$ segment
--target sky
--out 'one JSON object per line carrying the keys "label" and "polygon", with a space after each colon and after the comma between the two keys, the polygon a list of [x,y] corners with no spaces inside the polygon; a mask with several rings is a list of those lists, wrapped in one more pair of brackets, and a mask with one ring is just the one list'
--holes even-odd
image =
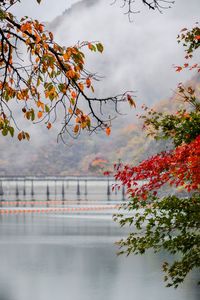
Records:
{"label": "sky", "polygon": [[60,15],[65,9],[69,8],[73,4],[79,1],[80,0],[56,0],[58,1],[52,0],[42,0],[41,4],[39,5],[36,0],[22,0],[20,1],[22,2],[15,6],[14,10],[13,10],[16,15],[21,16],[27,15],[30,16],[35,19],[39,19],[45,22],[53,20],[56,16]]}

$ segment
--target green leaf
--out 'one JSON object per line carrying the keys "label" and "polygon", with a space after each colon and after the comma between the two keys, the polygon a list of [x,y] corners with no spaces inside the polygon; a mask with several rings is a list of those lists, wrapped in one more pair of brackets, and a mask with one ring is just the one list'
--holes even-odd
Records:
{"label": "green leaf", "polygon": [[45,112],[47,112],[47,114],[50,110],[51,109],[47,106],[49,105],[45,105]]}
{"label": "green leaf", "polygon": [[7,127],[3,127],[5,128],[2,130],[2,135],[5,136],[7,135],[8,131]]}
{"label": "green leaf", "polygon": [[8,129],[12,138],[14,135],[14,128],[13,127],[9,127],[9,129]]}
{"label": "green leaf", "polygon": [[103,45],[101,43],[97,43],[96,45],[97,49],[100,53],[102,53],[104,49]]}
{"label": "green leaf", "polygon": [[5,12],[0,9],[0,20],[2,20],[6,18],[6,16]]}
{"label": "green leaf", "polygon": [[35,117],[35,113],[33,109],[31,111],[31,120],[34,121]]}

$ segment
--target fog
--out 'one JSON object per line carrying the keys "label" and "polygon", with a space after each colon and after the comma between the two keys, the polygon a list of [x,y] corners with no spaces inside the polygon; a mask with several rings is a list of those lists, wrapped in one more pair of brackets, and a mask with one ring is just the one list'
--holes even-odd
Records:
{"label": "fog", "polygon": [[[107,0],[97,1],[87,0],[78,10],[79,4],[73,5],[78,9],[72,9],[64,14],[59,21],[59,25],[53,22],[54,26],[55,36],[59,43],[67,45],[72,45],[79,41],[87,40],[92,41],[97,40],[102,42],[105,47],[105,51],[103,55],[93,54],[88,54],[88,65],[91,70],[99,73],[106,77],[99,85],[101,94],[110,93],[116,93],[126,90],[137,90],[138,103],[145,102],[151,103],[170,96],[172,91],[178,82],[185,80],[193,75],[177,74],[173,68],[173,64],[179,64],[183,61],[184,53],[182,47],[178,46],[176,39],[177,35],[182,28],[186,26],[192,26],[198,19],[198,15],[199,1],[189,1],[177,0],[173,8],[166,10],[161,14],[157,12],[150,11],[144,8],[139,15],[135,13],[133,22],[131,24],[119,6],[119,2],[111,6]],[[89,2],[95,3],[92,6],[88,7]]]}
{"label": "fog", "polygon": [[[97,53],[92,53],[87,49],[85,50],[86,58],[86,68],[93,72],[102,76],[102,80],[95,85],[95,91],[98,97],[103,97],[117,94],[129,90],[135,91],[136,98],[137,110],[130,110],[129,105],[123,105],[122,112],[126,113],[125,117],[119,116],[116,122],[116,127],[120,127],[126,122],[133,123],[136,119],[135,115],[143,103],[150,105],[158,102],[163,99],[167,99],[172,96],[178,82],[185,81],[191,78],[195,74],[185,72],[177,73],[172,66],[182,64],[184,56],[184,50],[182,46],[178,45],[176,38],[178,34],[183,27],[192,27],[199,18],[199,0],[177,0],[171,9],[164,10],[162,14],[157,11],[152,11],[141,5],[141,13],[133,14],[133,22],[129,22],[127,15],[124,15],[124,9],[119,5],[123,2],[119,0],[113,5],[110,5],[111,1],[107,0],[60,1],[55,4],[55,1],[46,0],[39,6],[33,1],[22,1],[15,10],[16,15],[30,14],[33,18],[40,18],[41,20],[48,21],[48,28],[53,31],[56,41],[65,46],[73,45],[80,41],[101,41],[104,45],[105,50],[103,54]],[[18,146],[24,157],[15,164],[26,164],[29,159],[29,153],[46,144],[55,144],[60,125],[55,126],[53,130],[49,131],[41,129],[41,126],[36,125],[31,128],[32,137],[31,141],[23,146]],[[10,152],[14,153],[16,147],[16,143],[11,142],[9,151],[2,150],[2,159],[9,160]],[[113,128],[113,137],[118,134]],[[6,146],[6,139],[2,143]],[[94,134],[93,138],[95,141],[96,137]]]}

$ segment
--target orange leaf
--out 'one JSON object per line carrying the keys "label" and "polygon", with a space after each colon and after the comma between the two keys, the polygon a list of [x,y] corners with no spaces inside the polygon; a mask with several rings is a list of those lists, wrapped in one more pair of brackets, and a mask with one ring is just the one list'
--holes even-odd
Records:
{"label": "orange leaf", "polygon": [[82,83],[78,83],[79,88],[82,92],[84,89],[84,85]]}
{"label": "orange leaf", "polygon": [[109,127],[107,127],[105,131],[107,136],[109,136],[111,132],[111,128]]}
{"label": "orange leaf", "polygon": [[73,70],[70,70],[66,72],[67,77],[70,79],[74,78],[76,74],[75,73]]}
{"label": "orange leaf", "polygon": [[74,98],[75,99],[77,95],[75,91],[72,91],[71,94],[72,98]]}
{"label": "orange leaf", "polygon": [[41,107],[44,111],[44,103],[39,100],[38,99],[37,103],[36,103],[38,108]]}
{"label": "orange leaf", "polygon": [[18,134],[18,138],[20,142],[23,138],[23,133],[21,132]]}
{"label": "orange leaf", "polygon": [[92,44],[90,43],[88,43],[88,47],[91,51],[92,49]]}
{"label": "orange leaf", "polygon": [[70,108],[69,107],[68,112],[72,115],[73,114],[73,110]]}
{"label": "orange leaf", "polygon": [[50,129],[52,126],[53,125],[49,122],[47,125],[47,129]]}
{"label": "orange leaf", "polygon": [[86,81],[87,88],[90,88],[91,84],[91,82],[90,78],[87,78]]}
{"label": "orange leaf", "polygon": [[78,124],[74,126],[74,130],[73,130],[75,134],[77,134],[79,130],[79,125]]}
{"label": "orange leaf", "polygon": [[39,111],[37,115],[39,119],[40,118],[43,116],[43,112],[41,111]]}
{"label": "orange leaf", "polygon": [[71,53],[69,52],[65,52],[63,55],[63,57],[65,61],[69,60]]}
{"label": "orange leaf", "polygon": [[76,123],[81,123],[81,120],[78,116],[76,119]]}

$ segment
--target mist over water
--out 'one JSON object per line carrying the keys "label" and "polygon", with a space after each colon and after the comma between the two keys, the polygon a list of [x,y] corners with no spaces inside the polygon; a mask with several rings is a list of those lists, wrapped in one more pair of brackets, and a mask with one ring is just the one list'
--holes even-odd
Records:
{"label": "mist over water", "polygon": [[190,275],[183,286],[176,290],[164,288],[160,269],[163,259],[170,259],[164,254],[154,255],[150,253],[144,256],[116,257],[117,248],[113,243],[126,233],[126,230],[122,230],[108,217],[77,216],[59,215],[0,216],[0,300],[46,300],[61,299],[86,300],[98,299],[119,300],[125,297],[129,300],[136,299],[142,300],[146,299],[153,300],[195,300],[199,299],[200,291],[195,284],[196,274]]}

